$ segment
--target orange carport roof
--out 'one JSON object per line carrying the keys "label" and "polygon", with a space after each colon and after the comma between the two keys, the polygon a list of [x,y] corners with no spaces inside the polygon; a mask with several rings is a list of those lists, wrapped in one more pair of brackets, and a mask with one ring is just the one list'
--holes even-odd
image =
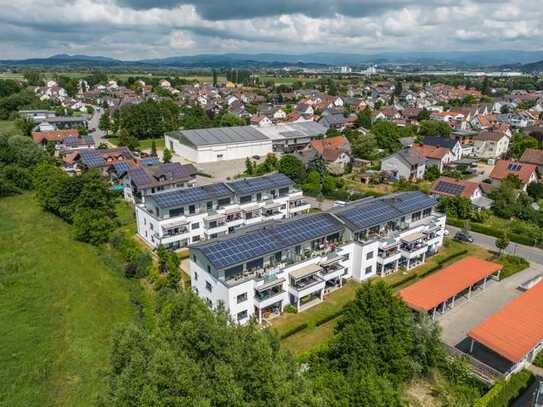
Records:
{"label": "orange carport roof", "polygon": [[455,263],[454,263],[400,291],[399,295],[402,299],[410,308],[423,311],[429,311],[478,282],[501,269],[503,266],[499,264],[473,257],[467,257]]}
{"label": "orange carport roof", "polygon": [[540,282],[526,292],[520,295],[482,323],[471,330],[468,336],[512,362],[517,363],[539,343],[543,340],[543,282]]}

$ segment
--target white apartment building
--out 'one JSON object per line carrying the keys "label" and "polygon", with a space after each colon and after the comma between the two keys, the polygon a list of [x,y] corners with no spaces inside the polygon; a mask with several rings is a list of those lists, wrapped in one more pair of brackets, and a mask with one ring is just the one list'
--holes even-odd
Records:
{"label": "white apartment building", "polygon": [[191,288],[213,308],[222,304],[228,311],[233,321],[243,324],[254,318],[260,323],[281,313],[289,303],[301,311],[323,301],[326,294],[340,287],[347,278],[361,281],[377,276],[383,276],[403,268],[410,269],[426,261],[426,257],[437,252],[442,245],[445,226],[445,216],[434,211],[437,200],[420,192],[407,192],[380,198],[367,198],[327,212],[246,228],[233,235],[191,246],[190,257]]}
{"label": "white apartment building", "polygon": [[167,248],[175,250],[203,240],[212,239],[234,232],[240,228],[266,221],[290,218],[309,211],[310,205],[304,200],[302,191],[296,190],[293,181],[282,173],[276,173],[271,175],[244,179],[227,183],[219,183],[197,187],[173,190],[147,195],[144,202],[135,206],[138,233],[153,249],[162,244]]}

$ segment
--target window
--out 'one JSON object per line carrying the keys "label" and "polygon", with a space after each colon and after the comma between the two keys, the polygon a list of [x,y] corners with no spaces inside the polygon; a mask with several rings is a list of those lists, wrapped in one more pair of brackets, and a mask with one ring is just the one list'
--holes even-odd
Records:
{"label": "window", "polygon": [[222,159],[223,158],[223,154],[217,154],[217,159]]}
{"label": "window", "polygon": [[247,293],[243,293],[237,296],[237,304],[243,303],[243,302],[247,301],[248,297]]}
{"label": "window", "polygon": [[366,267],[365,272],[366,276],[368,274],[371,274],[373,270],[372,271],[372,266],[368,266],[369,267]]}
{"label": "window", "polygon": [[217,221],[210,221],[209,224],[209,228],[216,228],[217,226]]}
{"label": "window", "polygon": [[231,201],[230,198],[224,198],[219,200],[218,201],[218,206],[222,206],[229,205]]}
{"label": "window", "polygon": [[237,314],[237,320],[240,321],[247,318],[248,312],[247,314],[247,310],[246,310],[244,311],[243,311]]}
{"label": "window", "polygon": [[208,298],[206,298],[206,302],[209,308],[213,308],[213,304],[211,300]]}
{"label": "window", "polygon": [[190,214],[194,214],[196,212],[195,209],[195,205],[190,205],[189,208],[189,212]]}
{"label": "window", "polygon": [[430,208],[428,208],[424,210],[423,213],[423,217],[427,217],[431,215],[432,209]]}
{"label": "window", "polygon": [[367,252],[366,259],[367,260],[369,260],[373,258],[374,254],[374,252],[369,252],[368,254]]}
{"label": "window", "polygon": [[194,280],[197,281],[198,279],[198,273],[196,272],[194,272]]}
{"label": "window", "polygon": [[412,214],[412,222],[413,222],[417,221],[421,219],[421,212],[417,212]]}
{"label": "window", "polygon": [[252,201],[252,197],[251,195],[247,195],[245,196],[241,196],[240,199],[240,204],[243,204],[248,203]]}
{"label": "window", "polygon": [[193,230],[195,230],[199,229],[199,223],[194,223],[191,225],[191,229]]}
{"label": "window", "polygon": [[262,193],[257,193],[256,197],[257,201],[261,201],[262,199]]}
{"label": "window", "polygon": [[212,292],[212,286],[210,282],[208,281],[206,281],[206,289],[210,292]]}
{"label": "window", "polygon": [[154,229],[154,226],[151,222],[150,227],[151,231],[155,230]]}
{"label": "window", "polygon": [[169,211],[170,217],[173,217],[180,216],[184,215],[184,207],[180,208],[174,209],[172,209]]}
{"label": "window", "polygon": [[207,271],[210,275],[211,273],[211,269],[210,265],[207,265]]}
{"label": "window", "polygon": [[207,205],[207,209],[210,210],[213,208],[213,203],[214,202],[210,201],[205,205]]}
{"label": "window", "polygon": [[279,191],[279,195],[282,196],[287,195],[289,192],[289,187],[283,187],[285,188],[280,188]]}
{"label": "window", "polygon": [[193,254],[192,259],[194,260],[192,261],[196,263],[197,262],[196,257],[197,256]]}
{"label": "window", "polygon": [[192,240],[193,242],[197,242],[200,241],[200,236],[193,236]]}

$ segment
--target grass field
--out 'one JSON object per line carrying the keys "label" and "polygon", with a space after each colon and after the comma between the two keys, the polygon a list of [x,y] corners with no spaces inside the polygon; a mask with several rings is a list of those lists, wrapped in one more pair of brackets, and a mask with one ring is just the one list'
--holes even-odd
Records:
{"label": "grass field", "polygon": [[[153,139],[141,139],[143,140],[139,140],[139,148],[142,150],[150,150]],[[165,138],[156,138],[155,141],[156,146],[157,150],[163,150],[165,146],[164,139]],[[108,137],[106,140],[110,142],[112,144],[116,146],[118,145],[119,139],[116,137]]]}
{"label": "grass field", "polygon": [[116,326],[138,320],[136,309],[132,304],[137,283],[125,279],[118,273],[113,272],[110,266],[116,260],[110,256],[103,256],[98,248],[72,240],[71,227],[56,217],[41,210],[30,194],[0,199],[0,324],[2,331],[0,338],[0,406],[85,406],[94,405],[98,394],[105,389],[105,370],[108,366],[111,336]]}

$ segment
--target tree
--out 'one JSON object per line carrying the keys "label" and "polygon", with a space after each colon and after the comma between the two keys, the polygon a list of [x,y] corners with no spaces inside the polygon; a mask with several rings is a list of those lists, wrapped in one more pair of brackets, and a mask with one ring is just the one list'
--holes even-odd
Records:
{"label": "tree", "polygon": [[228,112],[223,115],[222,116],[219,121],[219,127],[226,127],[243,126],[247,124],[246,120],[233,114],[229,112]]}
{"label": "tree", "polygon": [[448,123],[440,121],[432,120],[423,120],[419,126],[419,133],[421,137],[429,136],[448,137],[452,131],[452,129]]}
{"label": "tree", "polygon": [[394,95],[397,97],[400,97],[403,91],[403,84],[401,81],[397,81],[395,87],[394,91]]}
{"label": "tree", "polygon": [[170,163],[172,158],[172,152],[167,148],[165,148],[163,152],[163,162],[166,163]]}
{"label": "tree", "polygon": [[83,207],[76,210],[73,218],[74,234],[75,239],[95,245],[107,242],[114,229],[114,226],[111,219],[102,210]]}
{"label": "tree", "polygon": [[245,161],[245,166],[246,168],[245,173],[248,175],[253,175],[254,171],[253,163],[249,157],[247,157]]}
{"label": "tree", "polygon": [[439,178],[440,174],[440,172],[438,166],[434,165],[432,165],[427,168],[424,175],[424,178],[429,181],[434,181]]}
{"label": "tree", "polygon": [[278,165],[278,171],[284,174],[296,182],[300,182],[304,179],[305,175],[305,170],[302,161],[294,156],[289,154],[285,154],[280,158]]}
{"label": "tree", "polygon": [[212,72],[213,87],[217,87],[218,86],[218,82],[217,73],[215,69],[213,69]]}
{"label": "tree", "polygon": [[509,246],[510,242],[510,241],[506,235],[505,234],[501,237],[496,239],[495,244],[496,246],[499,250],[499,254],[501,257],[502,252]]}
{"label": "tree", "polygon": [[524,135],[517,132],[512,135],[510,142],[509,149],[509,153],[511,157],[515,159],[519,159],[527,148],[538,149],[538,143],[536,139],[530,136]]}
{"label": "tree", "polygon": [[31,70],[23,72],[23,76],[29,86],[42,86],[43,84],[43,80],[42,76],[40,72],[36,70]]}
{"label": "tree", "polygon": [[151,143],[151,148],[150,155],[154,157],[158,156],[157,155],[157,152],[156,143],[154,139],[153,139]]}
{"label": "tree", "polygon": [[371,115],[372,113],[370,108],[366,107],[365,109],[357,114],[356,125],[358,127],[362,127],[366,129],[370,129],[372,124],[372,119]]}
{"label": "tree", "polygon": [[119,132],[119,140],[118,142],[119,146],[125,146],[129,148],[131,150],[135,150],[139,148],[139,142],[137,138],[129,133],[126,129],[121,129]]}
{"label": "tree", "polygon": [[111,122],[109,110],[104,110],[99,120],[98,128],[106,132],[106,138],[110,129],[111,131]]}
{"label": "tree", "polygon": [[381,120],[378,120],[372,127],[372,132],[375,136],[375,139],[379,148],[383,149],[387,153],[392,153],[397,151],[401,148],[401,144],[399,140],[402,135],[400,129],[395,125],[389,122]]}
{"label": "tree", "polygon": [[425,109],[423,109],[423,110],[419,112],[417,116],[417,119],[420,123],[420,121],[429,120],[431,115],[431,113],[429,110]]}
{"label": "tree", "polygon": [[529,184],[528,183],[527,190],[528,195],[536,200],[542,199],[543,197],[543,184],[542,184],[538,182],[533,182]]}

